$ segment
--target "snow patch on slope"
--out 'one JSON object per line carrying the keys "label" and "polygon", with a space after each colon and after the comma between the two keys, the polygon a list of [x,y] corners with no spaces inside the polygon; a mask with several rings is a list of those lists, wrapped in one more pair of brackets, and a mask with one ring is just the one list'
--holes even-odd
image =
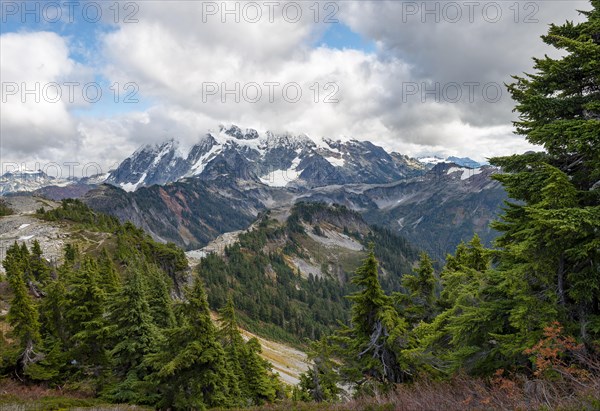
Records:
{"label": "snow patch on slope", "polygon": [[143,183],[146,178],[147,174],[148,173],[144,173],[138,181],[138,182],[134,184],[132,183],[127,183],[121,184],[121,188],[126,191],[128,192],[132,192],[136,190],[139,185]]}
{"label": "snow patch on slope", "polygon": [[294,181],[298,179],[301,173],[297,168],[301,160],[298,156],[292,162],[290,167],[286,170],[279,169],[259,178],[262,183],[272,187],[285,187],[289,183]]}
{"label": "snow patch on slope", "polygon": [[461,180],[465,180],[473,176],[481,173],[483,169],[479,168],[474,168],[476,169],[457,167],[451,167],[447,172],[448,175],[458,172],[462,171],[461,177]]}
{"label": "snow patch on slope", "polygon": [[431,164],[435,165],[436,164],[444,163],[447,161],[446,160],[440,157],[434,156],[430,157],[421,157],[416,159],[421,163],[426,164]]}
{"label": "snow patch on slope", "polygon": [[219,145],[213,145],[207,153],[201,156],[198,160],[192,167],[189,175],[198,175],[202,173],[208,163],[214,159],[218,153],[223,148]]}
{"label": "snow patch on slope", "polygon": [[342,167],[345,165],[345,161],[343,158],[329,157],[324,157],[324,159],[334,166],[338,167]]}

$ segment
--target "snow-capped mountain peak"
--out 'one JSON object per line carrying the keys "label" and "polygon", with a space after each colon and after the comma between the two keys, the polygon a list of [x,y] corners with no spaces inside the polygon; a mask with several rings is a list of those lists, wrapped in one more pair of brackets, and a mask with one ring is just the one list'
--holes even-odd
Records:
{"label": "snow-capped mountain peak", "polygon": [[132,192],[140,187],[171,182],[190,177],[210,180],[224,176],[235,179],[249,180],[269,185],[284,186],[288,185],[307,186],[353,183],[386,183],[422,173],[425,168],[416,162],[397,154],[392,155],[381,148],[367,141],[350,140],[344,141],[324,138],[317,142],[305,134],[277,133],[267,131],[263,133],[250,128],[243,129],[234,124],[227,126],[221,125],[216,130],[210,131],[188,150],[181,150],[176,140],[171,139],[159,144],[145,146],[137,150],[111,173],[107,182]]}

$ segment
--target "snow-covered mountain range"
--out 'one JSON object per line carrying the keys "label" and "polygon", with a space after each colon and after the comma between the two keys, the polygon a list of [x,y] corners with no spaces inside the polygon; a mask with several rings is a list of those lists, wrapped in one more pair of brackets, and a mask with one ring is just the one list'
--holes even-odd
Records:
{"label": "snow-covered mountain range", "polygon": [[95,175],[80,178],[76,177],[71,177],[67,178],[50,176],[42,170],[33,171],[33,170],[22,169],[9,171],[0,176],[0,196],[3,196],[18,193],[33,193],[55,199],[70,198],[78,198],[90,190],[105,182],[109,175],[109,173]]}
{"label": "snow-covered mountain range", "polygon": [[223,126],[200,137],[197,143],[189,147],[183,147],[176,139],[170,139],[158,144],[142,146],[120,163],[117,168],[104,175],[80,179],[74,178],[54,178],[41,171],[20,170],[8,172],[0,177],[0,196],[18,192],[33,192],[39,190],[41,194],[57,199],[67,196],[80,196],[97,185],[105,182],[130,192],[156,184],[161,185],[189,178],[196,178],[207,181],[225,178],[229,181],[249,181],[273,187],[304,188],[361,183],[372,184],[388,183],[422,175],[439,163],[453,163],[460,167],[477,168],[482,165],[468,158],[449,157],[445,159],[434,156],[415,159],[396,152],[390,152],[368,141],[349,140],[344,141],[325,138],[313,139],[305,134],[276,134],[268,131],[261,133],[253,129],[242,129],[234,124],[228,127]]}
{"label": "snow-covered mountain range", "polygon": [[189,177],[198,177],[204,180],[213,180],[219,177],[226,176],[241,180],[249,180],[275,187],[312,187],[336,184],[361,183],[386,183],[422,174],[427,168],[419,161],[398,153],[391,153],[367,141],[336,141],[328,139],[313,140],[306,135],[275,134],[268,131],[262,134],[252,129],[242,129],[234,125],[228,127],[221,126],[217,131],[207,133],[198,143],[185,149],[174,139],[159,144],[143,146],[125,160],[109,176],[107,183],[118,186],[127,191],[134,191],[140,187],[177,181]]}
{"label": "snow-covered mountain range", "polygon": [[31,192],[50,185],[63,186],[70,185],[72,181],[65,179],[61,179],[50,176],[41,170],[16,170],[14,171],[9,171],[0,176],[0,196],[10,193],[21,192]]}

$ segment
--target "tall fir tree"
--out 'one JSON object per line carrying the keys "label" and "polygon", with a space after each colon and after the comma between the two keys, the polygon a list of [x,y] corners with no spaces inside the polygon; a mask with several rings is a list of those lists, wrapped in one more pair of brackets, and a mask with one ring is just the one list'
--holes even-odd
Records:
{"label": "tall fir tree", "polygon": [[360,388],[367,382],[373,382],[384,385],[406,381],[408,377],[409,366],[404,360],[401,353],[406,344],[406,335],[408,326],[405,320],[400,317],[393,305],[392,298],[386,295],[381,287],[378,277],[378,263],[372,250],[352,279],[352,283],[356,284],[361,289],[349,297],[352,302],[351,317],[351,326],[343,329],[333,339],[338,346],[337,354],[344,358],[345,364],[341,371],[344,378],[349,382],[355,384]]}
{"label": "tall fir tree", "polygon": [[111,310],[109,314],[111,339],[115,342],[111,351],[112,363],[116,372],[120,376],[126,375],[129,370],[134,369],[140,365],[144,356],[155,348],[159,332],[153,324],[142,275],[138,267],[129,267],[125,274],[125,284],[118,294],[114,296],[114,300],[109,305]]}
{"label": "tall fir tree", "polygon": [[401,307],[402,316],[408,320],[413,325],[417,324],[421,321],[429,321],[434,317],[436,310],[436,288],[437,282],[433,266],[433,262],[427,254],[423,252],[420,256],[420,260],[417,267],[414,270],[414,274],[405,274],[402,279],[402,284],[407,293],[400,293],[396,294],[396,299]]}
{"label": "tall fir tree", "polygon": [[209,407],[226,406],[231,403],[230,388],[227,384],[227,373],[226,354],[217,339],[217,331],[211,319],[205,291],[200,278],[196,275],[192,288],[187,291],[187,300],[181,304],[180,308],[182,324],[165,331],[165,342],[158,352],[147,355],[145,363],[152,368],[154,372],[147,378],[152,386],[149,399],[159,408],[196,409],[205,409]]}
{"label": "tall fir tree", "polygon": [[[461,368],[473,373],[490,373],[499,368],[526,369],[529,361],[524,352],[543,337],[544,328],[558,320],[566,325],[565,331],[578,337],[593,352],[600,337],[600,179],[600,66],[597,57],[600,53],[600,1],[594,0],[592,11],[584,13],[588,20],[578,24],[568,22],[561,26],[552,25],[543,41],[564,51],[563,57],[535,59],[536,73],[520,77],[509,88],[521,115],[515,126],[532,143],[542,145],[545,151],[492,159],[490,163],[502,167],[503,173],[495,175],[514,201],[507,202],[501,220],[492,226],[502,233],[496,242],[498,250],[485,251],[476,238],[468,245],[460,244],[455,255],[448,258],[442,276],[444,287],[440,301],[443,312],[430,323],[419,328],[423,353],[429,350],[444,361],[441,368],[451,371]],[[495,265],[490,267],[492,257]]]}
{"label": "tall fir tree", "polygon": [[20,247],[20,253],[21,267],[23,274],[23,278],[28,286],[32,280],[33,282],[35,279],[32,272],[31,263],[31,255],[27,246],[23,241]]}
{"label": "tall fir tree", "polygon": [[244,351],[243,366],[246,382],[250,397],[254,404],[261,405],[267,402],[271,402],[276,399],[278,388],[278,382],[275,376],[271,374],[271,366],[269,362],[261,357],[262,348],[257,338],[253,337],[247,343]]}
{"label": "tall fir tree", "polygon": [[67,370],[68,356],[67,349],[70,337],[67,330],[65,315],[67,291],[63,279],[64,270],[62,265],[50,275],[44,289],[45,296],[43,297],[39,306],[39,312],[41,328],[40,328],[43,341],[44,349],[47,353],[44,359],[34,366],[36,378],[57,383],[66,380],[68,372]]}
{"label": "tall fir tree", "polygon": [[30,261],[30,265],[32,276],[36,281],[42,283],[46,283],[49,279],[50,272],[50,268],[45,261],[43,257],[43,253],[40,245],[38,241],[34,240],[32,247]]}
{"label": "tall fir tree", "polygon": [[118,294],[113,295],[113,301],[109,303],[110,309],[109,317],[110,321],[109,333],[112,349],[110,353],[113,370],[116,376],[124,379],[111,390],[110,398],[120,402],[140,402],[139,395],[137,387],[146,375],[146,371],[142,364],[144,357],[148,354],[156,350],[159,339],[158,328],[153,324],[150,308],[146,296],[142,275],[140,268],[132,265],[128,269],[125,274],[125,283]]}
{"label": "tall fir tree", "polygon": [[219,337],[227,355],[228,364],[232,377],[231,389],[233,393],[238,392],[245,399],[244,404],[262,404],[266,402],[272,402],[276,397],[279,386],[271,372],[271,366],[269,362],[260,357],[261,347],[257,339],[253,338],[245,343],[240,331],[235,312],[235,308],[231,293],[227,299],[226,305],[220,311],[220,318],[221,326],[219,332]]}
{"label": "tall fir tree", "polygon": [[107,294],[113,294],[118,292],[121,286],[121,279],[113,261],[105,247],[103,248],[98,260],[99,273],[100,281],[104,289]]}
{"label": "tall fir tree", "polygon": [[174,326],[176,321],[173,309],[173,301],[170,295],[170,288],[168,284],[170,278],[154,264],[144,263],[142,269],[145,275],[146,292],[151,316],[154,324],[161,329],[166,329]]}
{"label": "tall fir tree", "polygon": [[9,337],[17,341],[15,349],[8,353],[14,363],[14,371],[20,379],[27,374],[30,366],[43,358],[41,351],[41,341],[39,317],[37,309],[26,284],[23,271],[23,267],[28,265],[23,261],[29,258],[28,253],[24,255],[21,248],[15,243],[7,252],[7,256],[3,263],[5,268],[8,281],[13,293],[8,315],[8,321],[12,328]]}
{"label": "tall fir tree", "polygon": [[526,136],[527,140],[544,148],[544,153],[518,155],[491,159],[491,163],[503,167],[504,173],[496,176],[516,202],[508,203],[501,221],[494,226],[503,233],[497,243],[503,249],[499,259],[501,270],[518,284],[509,291],[517,303],[511,312],[511,321],[523,338],[520,345],[528,345],[541,336],[542,328],[555,320],[566,322],[566,331],[575,335],[591,349],[600,339],[600,240],[597,233],[600,229],[600,70],[600,0],[591,0],[592,10],[582,12],[587,20],[577,24],[569,22],[559,26],[553,24],[543,39],[545,43],[562,51],[560,58],[534,58],[535,73],[515,78],[515,82],[508,87],[520,116],[515,123],[518,133]]}
{"label": "tall fir tree", "polygon": [[480,283],[480,279],[485,271],[490,268],[492,253],[483,246],[478,235],[476,233],[473,238],[467,243],[461,242],[457,247],[454,255],[448,254],[446,257],[446,263],[441,273],[442,289],[438,303],[441,309],[446,309],[452,307],[456,302],[459,296],[465,292],[470,293],[475,292],[477,288],[470,290],[468,289],[474,287],[479,287]]}
{"label": "tall fir tree", "polygon": [[72,243],[67,243],[64,248],[64,262],[68,265],[73,266],[79,258],[80,257],[80,253],[78,248],[77,245],[71,244]]}
{"label": "tall fir tree", "polygon": [[296,390],[296,398],[305,401],[314,401],[318,402],[329,401],[337,401],[342,392],[338,370],[340,365],[333,360],[332,346],[326,337],[320,340],[312,342],[307,352],[307,356],[310,363],[308,370],[300,375],[300,381]]}
{"label": "tall fir tree", "polygon": [[226,305],[219,311],[220,317],[220,328],[218,334],[226,354],[230,382],[229,385],[231,390],[232,396],[240,398],[250,398],[251,396],[247,381],[246,375],[243,368],[246,348],[244,340],[239,330],[239,325],[236,316],[234,304],[231,293],[228,297]]}
{"label": "tall fir tree", "polygon": [[454,255],[448,255],[441,276],[443,288],[438,304],[440,312],[430,323],[422,323],[414,331],[414,336],[418,342],[418,347],[412,351],[413,359],[417,361],[423,369],[432,374],[448,374],[460,370],[472,373],[489,373],[503,366],[506,359],[502,354],[495,336],[515,331],[507,321],[507,313],[512,304],[507,295],[501,275],[496,270],[490,270],[491,252],[483,247],[479,238],[476,234],[469,243],[459,244]]}
{"label": "tall fir tree", "polygon": [[82,371],[96,375],[108,366],[108,358],[106,350],[106,340],[107,324],[104,318],[106,295],[100,284],[98,267],[96,261],[90,257],[85,257],[79,269],[75,270],[69,280],[65,316],[69,325],[69,331],[72,337],[70,346],[73,357]]}

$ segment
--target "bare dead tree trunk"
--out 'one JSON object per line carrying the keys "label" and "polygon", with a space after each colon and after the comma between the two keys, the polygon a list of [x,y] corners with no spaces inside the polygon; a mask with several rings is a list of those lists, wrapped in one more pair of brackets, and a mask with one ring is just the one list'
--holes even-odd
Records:
{"label": "bare dead tree trunk", "polygon": [[32,281],[28,281],[28,286],[30,291],[36,298],[40,298],[46,295],[45,294],[45,293],[38,288],[36,284],[35,285]]}
{"label": "bare dead tree trunk", "polygon": [[587,323],[588,325],[587,317],[586,308],[583,304],[580,307],[580,334],[583,341],[586,342],[587,340]]}

